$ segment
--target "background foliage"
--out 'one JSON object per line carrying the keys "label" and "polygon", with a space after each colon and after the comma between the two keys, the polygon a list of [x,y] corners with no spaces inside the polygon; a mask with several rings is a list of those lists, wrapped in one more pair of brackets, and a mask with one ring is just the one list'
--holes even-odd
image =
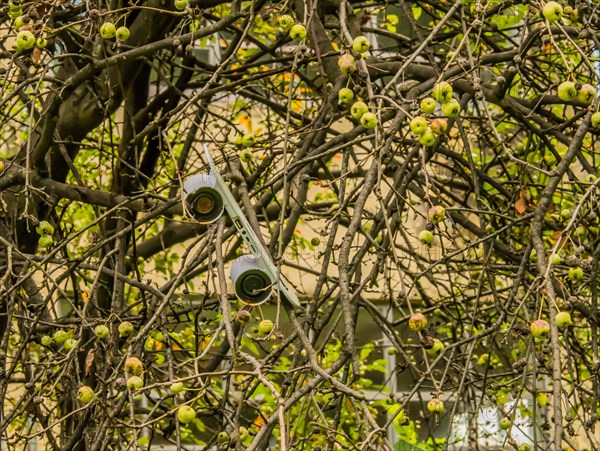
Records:
{"label": "background foliage", "polygon": [[[251,1],[22,1],[2,2],[0,17],[0,197],[0,396],[3,402],[0,431],[6,449],[21,449],[36,440],[48,449],[149,449],[168,442],[183,450],[192,443],[224,449],[393,449],[391,430],[396,429],[399,450],[411,443],[427,449],[441,449],[455,438],[446,425],[462,414],[470,414],[465,442],[476,449],[483,433],[477,415],[493,405],[508,419],[524,418],[529,440],[516,439],[517,421],[498,440],[508,449],[598,448],[598,364],[599,156],[595,92],[598,75],[598,4],[585,0],[563,1],[562,19],[546,20],[543,1]],[[224,267],[246,249],[226,217],[207,227],[184,215],[179,193],[186,176],[207,171],[200,143],[206,143],[251,222],[304,301],[300,310],[272,298],[268,307],[253,309],[249,323],[240,322],[242,305],[227,287]],[[442,80],[450,83],[461,114],[451,118],[438,102],[433,113],[422,113],[419,105]],[[425,142],[408,125],[415,116],[424,116],[432,141]],[[351,112],[355,101],[364,101],[376,122],[361,122]],[[405,327],[415,312],[426,314],[429,326],[417,333]],[[533,338],[529,325],[540,318],[550,323],[548,337]],[[176,415],[182,404],[194,407],[195,419],[185,423]],[[567,81],[583,94],[566,100],[558,85]],[[100,28],[114,22],[122,39],[101,36]],[[361,55],[351,45],[363,34],[372,47]],[[431,413],[426,406],[431,398],[445,402],[445,413]],[[573,325],[557,327],[558,311],[569,312]],[[292,22],[306,27],[295,42],[287,29]],[[342,102],[337,95],[344,86],[353,90],[354,100]],[[135,373],[144,380],[141,388],[126,387]],[[82,385],[93,389],[91,401],[80,394]],[[132,334],[123,334],[124,321],[134,326]]]}

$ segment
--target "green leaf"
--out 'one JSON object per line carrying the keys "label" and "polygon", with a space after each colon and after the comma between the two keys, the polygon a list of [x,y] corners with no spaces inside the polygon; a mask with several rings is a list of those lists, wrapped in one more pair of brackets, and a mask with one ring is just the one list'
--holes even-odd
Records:
{"label": "green leaf", "polygon": [[363,347],[360,353],[360,355],[359,359],[362,361],[363,361],[370,355],[374,348],[374,344],[373,343],[369,343]]}
{"label": "green leaf", "polygon": [[394,14],[388,14],[390,15],[386,15],[386,21],[393,25],[399,24],[398,23],[398,16]]}
{"label": "green leaf", "polygon": [[419,447],[409,442],[399,438],[398,442],[396,442],[395,446],[395,450],[398,451],[425,451],[424,448]]}
{"label": "green leaf", "polygon": [[412,5],[412,11],[414,19],[417,20],[421,17],[422,12],[422,8],[416,4],[414,2]]}

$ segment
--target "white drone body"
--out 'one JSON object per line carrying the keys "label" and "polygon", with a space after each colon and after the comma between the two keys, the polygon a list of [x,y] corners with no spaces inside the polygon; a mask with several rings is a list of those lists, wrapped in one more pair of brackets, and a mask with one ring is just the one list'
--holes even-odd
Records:
{"label": "white drone body", "polygon": [[203,144],[204,151],[210,168],[210,174],[199,174],[191,177],[184,183],[182,195],[192,216],[200,222],[211,223],[217,220],[225,209],[251,252],[249,255],[244,255],[235,260],[231,269],[231,276],[236,294],[245,303],[251,305],[258,305],[267,301],[275,291],[279,291],[280,297],[287,299],[294,307],[300,307],[300,303],[296,294],[284,279],[274,264],[269,254],[260,241],[218,171],[212,159],[207,145]]}

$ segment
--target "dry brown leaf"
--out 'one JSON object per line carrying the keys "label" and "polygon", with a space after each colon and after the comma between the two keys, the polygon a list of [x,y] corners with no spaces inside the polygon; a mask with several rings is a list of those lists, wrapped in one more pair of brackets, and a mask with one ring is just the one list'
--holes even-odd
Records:
{"label": "dry brown leaf", "polygon": [[550,237],[549,236],[549,241],[553,244],[555,244],[561,237],[562,236],[562,232],[560,231],[554,231]]}
{"label": "dry brown leaf", "polygon": [[515,209],[518,215],[522,215],[526,212],[527,204],[527,199],[525,195],[525,191],[522,189],[520,192],[519,197],[515,203]]}
{"label": "dry brown leaf", "polygon": [[32,52],[32,58],[35,63],[37,63],[40,61],[41,57],[41,52],[39,48],[35,46]]}
{"label": "dry brown leaf", "polygon": [[94,360],[95,353],[95,349],[93,348],[88,351],[85,362],[85,372],[86,376],[90,376],[90,370]]}

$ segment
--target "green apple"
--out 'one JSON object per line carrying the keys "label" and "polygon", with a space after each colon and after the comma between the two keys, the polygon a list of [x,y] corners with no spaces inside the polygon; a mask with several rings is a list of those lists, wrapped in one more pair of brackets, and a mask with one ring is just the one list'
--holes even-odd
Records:
{"label": "green apple", "polygon": [[428,322],[426,317],[421,313],[415,313],[410,317],[408,321],[408,325],[409,329],[415,332],[419,332],[423,330],[427,327]]}
{"label": "green apple", "polygon": [[246,427],[241,426],[239,429],[239,437],[241,441],[245,441],[249,436],[249,433]]}
{"label": "green apple", "polygon": [[156,345],[156,341],[151,337],[147,337],[144,343],[144,349],[149,352],[154,350]]}
{"label": "green apple", "polygon": [[561,5],[554,1],[548,1],[544,6],[542,12],[544,16],[548,22],[552,23],[558,20],[562,17],[563,13],[563,9]]}
{"label": "green apple", "polygon": [[578,9],[574,9],[570,12],[569,17],[573,23],[574,22],[578,21],[580,17]]}
{"label": "green apple", "polygon": [[184,388],[184,384],[181,382],[175,382],[171,384],[170,389],[171,392],[176,395],[182,392]]}
{"label": "green apple", "polygon": [[358,53],[362,53],[360,54],[367,52],[371,47],[371,45],[368,39],[364,36],[357,36],[353,41],[352,48]]}
{"label": "green apple", "polygon": [[23,27],[25,24],[24,16],[20,15],[14,19],[14,27],[16,31],[19,31],[21,27]]}
{"label": "green apple", "polygon": [[500,421],[499,423],[500,429],[504,430],[508,430],[512,425],[512,421],[508,418],[507,417],[503,417]]}
{"label": "green apple", "polygon": [[95,394],[92,388],[88,386],[81,386],[78,390],[77,395],[77,399],[81,402],[85,404],[89,403],[90,402],[94,399]]}
{"label": "green apple", "polygon": [[125,41],[129,38],[130,34],[130,30],[125,26],[121,26],[116,30],[115,35],[117,40],[123,42],[121,41]]}
{"label": "green apple", "polygon": [[417,135],[421,135],[426,132],[426,131],[428,127],[428,123],[426,119],[422,116],[417,116],[412,119],[410,123],[410,127],[412,132]]}
{"label": "green apple", "polygon": [[38,240],[38,245],[43,248],[48,248],[53,245],[53,240],[52,236],[48,235],[42,235]]}
{"label": "green apple", "polygon": [[439,398],[435,398],[431,400],[430,400],[427,405],[427,409],[430,413],[435,414],[443,414],[445,409],[444,408],[444,404]]}
{"label": "green apple", "polygon": [[285,31],[287,31],[292,27],[294,23],[294,19],[289,15],[283,15],[279,17],[277,21],[279,26],[280,27]]}
{"label": "green apple", "polygon": [[64,342],[63,346],[66,352],[67,351],[68,352],[72,350],[77,344],[77,340],[70,338],[69,338]]}
{"label": "green apple", "polygon": [[136,357],[128,357],[125,362],[124,368],[126,373],[134,375],[139,376],[143,373],[144,366],[141,360]]}
{"label": "green apple", "polygon": [[23,15],[23,9],[22,9],[20,4],[16,5],[13,3],[9,2],[8,5],[8,18],[9,16],[11,20],[16,20],[21,16]]}
{"label": "green apple", "polygon": [[574,99],[578,96],[578,92],[576,88],[574,82],[566,81],[561,83],[558,87],[557,92],[558,90],[558,95],[561,100],[566,102]]}
{"label": "green apple", "polygon": [[156,353],[154,356],[153,360],[156,365],[161,365],[165,363],[166,359],[165,355],[161,353]]}
{"label": "green apple", "polygon": [[66,331],[60,330],[58,330],[53,334],[53,338],[55,342],[59,344],[63,344],[69,337],[70,339],[70,333]]}
{"label": "green apple", "polygon": [[579,91],[578,95],[578,99],[583,102],[586,103],[591,103],[594,99],[596,96],[596,90],[592,85],[588,84],[584,84]]}
{"label": "green apple", "polygon": [[350,111],[352,116],[355,120],[359,121],[364,114],[368,112],[368,107],[364,102],[358,101],[353,104]]}
{"label": "green apple", "polygon": [[218,435],[218,440],[220,443],[224,443],[229,442],[229,434],[225,431],[220,431]]}
{"label": "green apple", "polygon": [[432,95],[434,99],[441,103],[445,103],[451,100],[452,98],[453,89],[449,83],[443,81],[436,84],[433,88]]}
{"label": "green apple", "polygon": [[163,332],[159,330],[156,330],[151,333],[152,337],[158,342],[163,342],[165,337],[164,336]]}
{"label": "green apple", "polygon": [[97,338],[101,339],[105,339],[109,334],[109,328],[105,325],[100,324],[95,327],[94,332]]}
{"label": "green apple", "polygon": [[600,127],[600,112],[596,112],[592,114],[591,121],[593,127],[596,128]]}
{"label": "green apple", "polygon": [[122,337],[128,337],[133,334],[134,330],[134,328],[132,324],[128,321],[124,321],[119,324],[118,329],[119,335]]}
{"label": "green apple", "polygon": [[16,38],[16,46],[17,52],[23,52],[32,48],[36,41],[35,37],[32,32],[28,30],[19,31]]}
{"label": "green apple", "polygon": [[533,249],[529,256],[529,261],[532,262],[537,262],[537,253],[535,249]]}
{"label": "green apple", "polygon": [[485,353],[480,355],[477,361],[477,365],[481,366],[485,366],[489,363],[490,359],[490,357],[488,353]]}
{"label": "green apple", "polygon": [[555,266],[560,264],[562,261],[562,260],[559,254],[555,254],[552,256],[551,263],[551,264]]}
{"label": "green apple", "polygon": [[575,267],[570,269],[569,268],[568,274],[567,276],[570,281],[574,282],[578,282],[582,280],[584,275],[583,269],[580,267]]}
{"label": "green apple", "polygon": [[272,321],[270,320],[263,320],[258,324],[258,329],[261,334],[266,335],[270,333],[273,329],[274,325]]}
{"label": "green apple", "polygon": [[368,112],[364,114],[361,117],[360,121],[361,125],[367,129],[371,129],[375,128],[378,124],[377,116],[373,113]]}
{"label": "green apple", "polygon": [[443,104],[441,110],[442,110],[442,114],[450,118],[456,118],[459,114],[461,110],[460,104],[459,104],[458,100],[454,99],[451,99],[451,100]]}
{"label": "green apple", "polygon": [[550,326],[548,322],[541,319],[533,321],[530,325],[530,330],[534,338],[545,338],[550,331]]}
{"label": "green apple", "polygon": [[357,69],[355,58],[349,53],[345,53],[339,57],[338,62],[338,66],[342,74],[347,75],[354,73]]}
{"label": "green apple", "polygon": [[196,412],[191,406],[185,405],[179,407],[177,413],[177,417],[180,423],[187,424],[193,421],[196,417]]}
{"label": "green apple", "polygon": [[434,113],[436,108],[437,104],[434,98],[430,97],[425,97],[425,98],[421,100],[420,105],[421,110],[426,114],[430,114]]}
{"label": "green apple", "polygon": [[306,38],[307,34],[306,28],[301,24],[296,24],[291,27],[289,31],[289,35],[294,41],[299,42],[300,42]]}
{"label": "green apple", "polygon": [[420,242],[427,245],[431,245],[433,241],[434,237],[432,232],[428,230],[423,230],[419,233],[418,238]]}
{"label": "green apple", "polygon": [[254,156],[251,150],[249,149],[244,149],[238,153],[238,155],[241,161],[245,163],[248,163],[252,161]]}
{"label": "green apple", "polygon": [[241,139],[241,144],[246,147],[250,147],[254,145],[256,143],[256,139],[253,133],[246,133]]}
{"label": "green apple", "polygon": [[103,39],[111,39],[115,36],[116,32],[116,29],[115,25],[111,22],[105,22],[100,28],[100,34]]}
{"label": "green apple", "polygon": [[47,335],[45,335],[41,337],[41,344],[46,347],[52,346],[51,345],[53,341],[53,338]]}
{"label": "green apple", "polygon": [[54,227],[47,221],[41,221],[36,228],[36,232],[40,235],[53,235],[54,231]]}
{"label": "green apple", "polygon": [[187,0],[175,0],[174,3],[175,8],[180,11],[182,11],[186,9],[189,5],[189,1]]}
{"label": "green apple", "polygon": [[338,92],[338,98],[341,103],[347,104],[351,103],[354,98],[354,93],[352,89],[344,87],[345,88],[341,88]]}
{"label": "green apple", "polygon": [[572,217],[572,213],[571,209],[565,208],[560,211],[560,217],[565,220],[568,220]]}
{"label": "green apple", "polygon": [[520,444],[517,451],[531,451],[531,446],[528,444]]}
{"label": "green apple", "polygon": [[144,386],[144,382],[142,378],[138,376],[132,376],[127,379],[127,380],[126,384],[128,389],[133,390],[140,389]]}
{"label": "green apple", "polygon": [[508,395],[506,392],[500,391],[496,394],[496,402],[497,406],[501,406],[507,403],[508,401]]}
{"label": "green apple", "polygon": [[433,356],[437,356],[443,350],[445,346],[444,345],[439,339],[435,338],[433,346],[429,349],[427,351],[428,354]]}
{"label": "green apple", "polygon": [[430,147],[434,145],[435,143],[436,137],[431,128],[427,128],[427,129],[424,133],[420,135],[419,140],[419,141],[423,146]]}
{"label": "green apple", "polygon": [[568,312],[562,311],[556,314],[555,318],[555,322],[558,328],[564,328],[572,324],[571,320],[571,316]]}
{"label": "green apple", "polygon": [[586,227],[582,225],[578,225],[575,230],[574,233],[574,235],[580,238],[586,238],[588,234],[588,231]]}
{"label": "green apple", "polygon": [[46,38],[42,36],[42,37],[37,38],[36,41],[35,45],[40,49],[42,49],[46,48],[48,42]]}
{"label": "green apple", "polygon": [[436,224],[440,223],[441,222],[445,219],[445,208],[439,205],[434,205],[436,206],[431,207],[428,212],[428,218],[431,223]]}
{"label": "green apple", "polygon": [[313,237],[311,240],[311,244],[312,246],[316,246],[320,245],[321,241],[320,238],[316,237]]}

